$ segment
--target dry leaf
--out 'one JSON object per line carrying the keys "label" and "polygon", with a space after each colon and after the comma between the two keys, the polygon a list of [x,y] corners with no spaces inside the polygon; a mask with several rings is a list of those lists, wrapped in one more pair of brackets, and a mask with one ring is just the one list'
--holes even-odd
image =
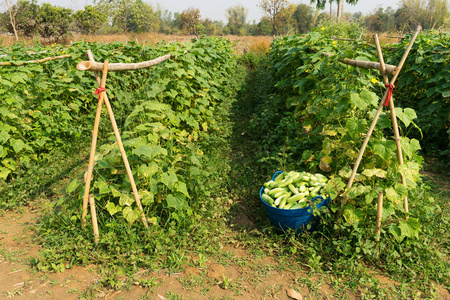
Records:
{"label": "dry leaf", "polygon": [[288,289],[287,291],[287,295],[291,298],[298,300],[303,300],[303,298],[301,294],[297,292],[293,289]]}

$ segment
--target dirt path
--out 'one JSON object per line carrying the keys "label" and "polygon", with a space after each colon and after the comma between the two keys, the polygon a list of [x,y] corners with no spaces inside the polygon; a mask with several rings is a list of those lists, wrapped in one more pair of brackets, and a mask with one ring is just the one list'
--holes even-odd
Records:
{"label": "dirt path", "polygon": [[[99,283],[102,279],[96,266],[75,267],[60,273],[47,273],[34,271],[29,262],[38,255],[38,246],[32,243],[32,232],[29,227],[37,222],[39,214],[37,210],[23,209],[22,213],[3,214],[0,218],[0,298],[39,299],[190,299],[291,299],[286,293],[293,287],[306,299],[335,299],[336,291],[333,287],[333,282],[340,280],[323,274],[310,276],[306,270],[293,271],[282,261],[277,261],[269,256],[258,256],[248,252],[237,243],[230,242],[222,248],[224,256],[220,260],[203,257],[193,257],[189,265],[185,267],[183,272],[170,274],[164,271],[140,270],[133,275],[131,280],[124,277],[122,282],[123,286],[116,290],[103,288]],[[388,291],[396,288],[398,284],[384,275],[374,275],[378,283]],[[362,299],[369,286],[362,286],[356,290],[345,293],[346,299]],[[242,226],[251,229],[253,225],[250,217],[243,215],[237,215],[234,226]],[[440,285],[436,299],[450,299],[450,294]]]}

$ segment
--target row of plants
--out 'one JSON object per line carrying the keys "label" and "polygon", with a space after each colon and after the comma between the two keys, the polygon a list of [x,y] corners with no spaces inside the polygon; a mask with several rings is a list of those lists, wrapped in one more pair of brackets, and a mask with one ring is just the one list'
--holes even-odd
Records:
{"label": "row of plants", "polygon": [[[36,229],[36,240],[44,246],[39,258],[33,259],[33,265],[42,270],[61,271],[77,263],[96,262],[109,268],[112,261],[116,261],[114,268],[123,263],[124,268],[149,267],[162,262],[161,255],[174,255],[172,260],[164,260],[169,264],[177,263],[177,252],[184,247],[212,247],[208,240],[200,238],[213,233],[206,233],[201,226],[214,210],[215,215],[222,210],[229,166],[228,159],[229,147],[227,142],[232,130],[229,115],[235,92],[242,79],[243,68],[238,67],[229,40],[217,38],[204,38],[183,44],[163,42],[151,48],[134,43],[97,44],[78,42],[67,48],[37,48],[28,50],[35,52],[45,51],[41,57],[69,53],[70,57],[44,64],[3,69],[2,79],[6,81],[23,72],[22,80],[8,86],[14,100],[6,109],[16,115],[4,119],[9,128],[2,130],[4,141],[2,189],[11,196],[3,195],[0,202],[4,209],[27,204],[34,197],[14,197],[29,190],[22,183],[42,179],[65,179],[54,192],[57,196],[45,212]],[[81,231],[81,206],[84,189],[84,176],[97,98],[94,93],[97,87],[93,74],[75,70],[76,63],[86,59],[86,49],[91,49],[96,60],[129,63],[152,59],[168,53],[173,55],[171,59],[151,68],[127,72],[109,72],[106,87],[138,189],[149,228],[143,226],[119,150],[107,114],[102,115],[93,179],[90,192],[95,198],[101,236],[99,243],[94,245],[91,222]],[[47,168],[56,156],[64,158],[57,167]],[[17,60],[37,59],[23,50]],[[24,121],[31,110],[37,112],[35,119]],[[83,160],[74,159],[80,150],[85,152]],[[20,168],[10,168],[6,161],[14,161]],[[14,143],[20,139],[25,146],[19,149]],[[44,190],[42,181],[33,184]],[[57,169],[59,165],[69,166],[66,170]],[[66,175],[70,173],[72,179],[67,183]],[[98,255],[88,255],[95,248]],[[43,139],[43,144],[39,146],[38,138]]]}
{"label": "row of plants", "polygon": [[[314,211],[321,216],[322,222],[317,231],[309,235],[300,236],[298,242],[307,254],[304,263],[314,261],[316,265],[332,269],[337,272],[347,272],[344,261],[363,261],[391,272],[404,280],[426,276],[439,283],[448,283],[448,264],[442,256],[448,257],[448,235],[442,235],[441,226],[448,228],[449,221],[441,212],[447,208],[436,203],[431,188],[421,180],[419,172],[423,165],[421,153],[421,137],[426,134],[418,127],[418,114],[415,109],[407,106],[414,101],[405,81],[411,73],[397,83],[398,87],[394,88],[395,109],[400,128],[404,164],[399,167],[389,109],[385,109],[380,116],[361,162],[353,187],[347,191],[346,186],[359,151],[385,89],[382,79],[378,71],[352,67],[339,62],[338,59],[345,58],[368,61],[377,61],[376,47],[359,40],[352,42],[335,40],[331,38],[327,28],[320,28],[304,36],[293,36],[276,39],[272,44],[266,60],[261,63],[253,76],[258,79],[248,84],[249,91],[259,90],[260,94],[248,99],[251,110],[255,111],[249,121],[258,160],[257,164],[262,174],[271,175],[276,170],[321,172],[329,177],[329,183],[325,189],[332,199],[329,207]],[[384,194],[383,215],[380,243],[375,240],[375,225],[377,196],[381,190]],[[404,41],[395,45],[395,49],[385,53],[386,62],[396,65],[403,54],[410,37],[406,37]],[[434,80],[428,80],[429,93],[440,106],[445,107],[445,87],[436,88]],[[437,47],[429,39],[439,40],[439,36],[429,32],[413,46],[420,49]],[[419,50],[412,52],[405,69],[416,68],[428,59],[422,60],[416,55]],[[407,196],[409,200],[409,212],[404,212],[403,199]],[[432,283],[428,279],[421,288],[426,291]],[[406,178],[406,187],[401,184],[400,175]],[[432,70],[432,66],[426,64],[420,68]],[[443,241],[438,243],[434,240],[438,237]],[[402,98],[409,94],[408,102]]]}

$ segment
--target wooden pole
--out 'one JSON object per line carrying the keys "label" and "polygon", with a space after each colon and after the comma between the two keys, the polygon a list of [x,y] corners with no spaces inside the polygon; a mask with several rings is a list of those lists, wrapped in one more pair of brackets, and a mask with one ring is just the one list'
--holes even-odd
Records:
{"label": "wooden pole", "polygon": [[[148,225],[139,196],[130,165],[128,161],[126,153],[122,143],[120,134],[110,103],[107,97],[104,97],[103,99],[108,112],[117,142],[127,173],[132,189],[136,203],[141,212],[141,218],[145,227],[148,228]],[[105,60],[104,66],[108,67],[108,60]],[[103,77],[102,79],[102,85],[103,83]],[[103,95],[106,92],[102,92]]]}
{"label": "wooden pole", "polygon": [[[397,150],[397,154],[399,165],[403,165],[403,158],[402,154],[401,141],[398,128],[397,120],[395,112],[394,103],[392,98],[389,102],[389,106],[391,114],[391,119],[394,130],[394,134],[396,145]],[[382,53],[377,34],[375,34],[375,41],[380,62],[382,69],[384,68],[384,61]],[[408,205],[408,201],[407,196],[405,196],[404,203],[404,208],[407,213],[409,210]],[[389,84],[388,78],[384,71],[383,72],[383,78],[385,85]],[[401,173],[401,180],[402,184],[406,187],[406,180]]]}
{"label": "wooden pole", "polygon": [[92,225],[93,223],[94,240],[95,244],[97,244],[99,240],[99,232],[97,220],[96,212],[94,195],[92,194],[89,195],[89,200],[91,211]]}
{"label": "wooden pole", "polygon": [[[150,67],[160,63],[170,58],[172,54],[167,54],[153,60],[137,63],[113,63],[109,65],[108,70],[110,72],[116,71],[135,70]],[[96,62],[92,60],[93,61],[83,61],[77,64],[77,69],[83,71],[101,71],[103,68],[103,63]]]}
{"label": "wooden pole", "polygon": [[19,62],[0,62],[0,66],[20,66],[28,64],[32,64],[37,63],[35,64],[42,63],[48,61],[66,58],[71,57],[71,55],[67,54],[66,55],[62,55],[53,57],[49,57],[38,60],[25,61]]}
{"label": "wooden pole", "polygon": [[[86,226],[85,225],[85,218],[87,214],[87,210],[89,194],[91,179],[92,181],[92,176],[94,164],[96,146],[98,135],[98,131],[101,114],[102,104],[103,106],[103,100],[106,95],[104,92],[100,92],[99,99],[97,107],[96,115],[94,123],[93,135],[91,145],[91,149],[88,167],[87,173],[86,171],[85,176],[85,188],[83,198],[82,227]],[[105,88],[107,72],[107,65],[105,65],[102,75],[102,81],[98,80],[99,86]],[[97,77],[99,77],[98,73],[95,72]],[[89,57],[89,51],[88,54]]]}
{"label": "wooden pole", "polygon": [[[345,58],[343,59],[338,59],[339,62],[349,65],[357,67],[365,68],[370,69],[375,69],[381,71],[381,67],[380,63],[376,62],[368,61],[361,61]],[[386,72],[393,75],[397,73],[398,73],[399,70],[397,66],[391,65],[386,65]]]}
{"label": "wooden pole", "polygon": [[[364,152],[374,128],[381,112],[390,88],[387,88],[381,101],[376,114],[369,129],[365,139],[363,143],[349,179],[347,186],[347,191],[351,188]],[[394,84],[403,65],[417,36],[422,27],[418,26],[400,62],[398,67],[398,71],[394,74],[392,80],[391,78],[390,84]],[[391,116],[393,123],[395,138],[396,138],[396,143],[401,143],[398,132],[398,127],[396,120],[395,113],[394,109],[394,114],[392,118],[392,110],[391,112]],[[342,202],[342,207],[346,204],[347,198],[345,196]],[[405,206],[405,211],[408,212],[407,203],[406,199]],[[401,146],[399,152],[397,145],[397,151],[401,154]],[[403,159],[401,155],[402,162],[399,164],[403,164]],[[395,130],[397,130],[397,134],[396,135]],[[392,103],[392,98],[390,104]],[[397,141],[398,136],[398,142]]]}
{"label": "wooden pole", "polygon": [[382,216],[383,206],[383,193],[381,190],[378,195],[377,209],[376,224],[376,241],[378,242],[380,239],[380,232]]}

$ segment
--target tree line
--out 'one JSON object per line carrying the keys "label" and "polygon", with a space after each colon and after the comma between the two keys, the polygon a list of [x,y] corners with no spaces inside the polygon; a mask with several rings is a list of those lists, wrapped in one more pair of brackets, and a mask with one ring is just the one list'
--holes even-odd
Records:
{"label": "tree line", "polygon": [[[180,12],[173,13],[158,7],[155,8],[142,0],[97,0],[94,5],[86,5],[83,10],[74,11],[70,9],[45,3],[40,5],[34,0],[5,0],[8,9],[0,15],[0,26],[3,31],[13,34],[18,41],[20,35],[30,38],[37,36],[57,41],[73,33],[88,35],[103,34],[156,32],[166,34],[212,35],[283,35],[309,32],[312,27],[318,26],[326,20],[334,19],[355,22],[371,31],[379,32],[406,31],[411,30],[419,24],[425,29],[430,29],[447,27],[449,23],[449,10],[446,0],[402,0],[399,8],[395,10],[390,7],[377,9],[368,15],[357,13],[352,14],[343,12],[342,0],[312,0],[311,5],[305,4],[294,4],[284,0],[261,0],[256,9],[261,9],[265,14],[259,21],[247,22],[248,9],[241,5],[237,5],[230,7],[224,12],[227,22],[212,20],[208,18],[202,19],[199,8],[189,8]],[[348,3],[356,4],[358,0],[344,0]],[[324,10],[327,4],[330,8],[329,12]],[[338,5],[336,14],[333,5]]]}

